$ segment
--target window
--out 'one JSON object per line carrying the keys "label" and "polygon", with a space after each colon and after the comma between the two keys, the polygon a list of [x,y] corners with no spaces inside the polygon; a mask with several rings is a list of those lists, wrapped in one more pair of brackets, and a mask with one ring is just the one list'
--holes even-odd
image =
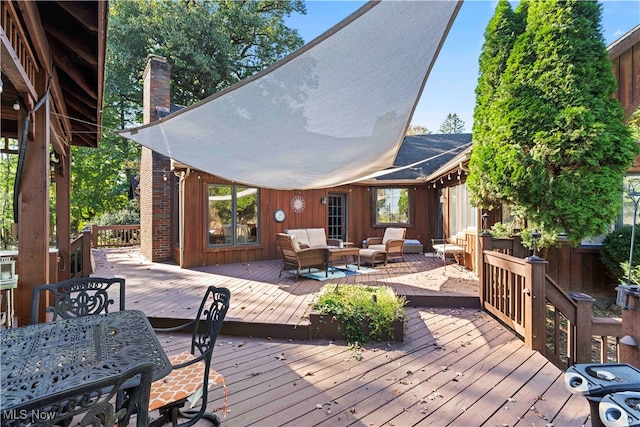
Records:
{"label": "window", "polygon": [[247,187],[228,185],[208,185],[208,245],[213,246],[230,246],[258,243],[258,189]]}
{"label": "window", "polygon": [[476,229],[476,208],[471,205],[469,199],[469,195],[465,184],[461,184],[449,188],[449,198],[448,202],[449,214],[449,236],[455,236],[457,233],[462,232],[467,229]]}
{"label": "window", "polygon": [[628,175],[624,178],[622,195],[623,207],[616,223],[611,225],[611,226],[607,233],[597,236],[583,239],[580,244],[583,246],[600,246],[606,235],[619,228],[625,225],[633,225],[634,215],[634,202],[629,196],[627,192],[630,182],[636,182],[640,179],[640,175]]}
{"label": "window", "polygon": [[408,188],[377,188],[374,192],[374,201],[376,208],[375,225],[382,225],[386,226],[391,225],[410,224],[409,208],[410,204]]}

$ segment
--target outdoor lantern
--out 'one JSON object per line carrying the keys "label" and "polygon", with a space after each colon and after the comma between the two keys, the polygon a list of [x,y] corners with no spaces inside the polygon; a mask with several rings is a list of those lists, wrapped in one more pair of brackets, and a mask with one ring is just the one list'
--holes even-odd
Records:
{"label": "outdoor lantern", "polygon": [[487,212],[484,212],[482,215],[482,223],[483,231],[486,232],[487,230],[487,226],[488,218],[489,216]]}
{"label": "outdoor lantern", "polygon": [[536,229],[534,229],[530,234],[531,239],[532,237],[533,243],[533,256],[534,258],[537,257],[536,252],[538,240],[541,238],[541,233]]}

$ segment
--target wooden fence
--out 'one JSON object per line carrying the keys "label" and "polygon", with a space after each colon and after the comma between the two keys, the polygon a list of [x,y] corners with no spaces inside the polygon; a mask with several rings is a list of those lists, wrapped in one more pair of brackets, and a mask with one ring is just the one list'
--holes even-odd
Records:
{"label": "wooden fence", "polygon": [[140,244],[140,225],[119,225],[101,226],[91,225],[92,243],[92,248],[107,247],[119,247],[136,246]]}
{"label": "wooden fence", "polygon": [[550,278],[546,274],[547,261],[538,257],[519,258],[493,249],[492,236],[482,234],[479,239],[483,262],[479,270],[480,286],[480,298],[482,307],[523,337],[525,343],[529,348],[539,351],[562,370],[575,363],[603,363],[619,361],[619,339],[622,335],[622,319],[599,318],[592,315],[592,305],[595,300],[588,295],[580,293],[568,294]]}

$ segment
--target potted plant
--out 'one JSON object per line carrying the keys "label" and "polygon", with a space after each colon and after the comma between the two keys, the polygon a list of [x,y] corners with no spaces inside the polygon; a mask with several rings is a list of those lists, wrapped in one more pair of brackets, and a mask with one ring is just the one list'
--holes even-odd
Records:
{"label": "potted plant", "polygon": [[312,307],[313,311],[310,315],[310,338],[344,339],[352,345],[361,345],[369,342],[392,341],[403,342],[404,332],[404,323],[406,298],[397,296],[389,286],[379,286],[375,287],[357,284],[329,284],[322,287],[315,302]]}

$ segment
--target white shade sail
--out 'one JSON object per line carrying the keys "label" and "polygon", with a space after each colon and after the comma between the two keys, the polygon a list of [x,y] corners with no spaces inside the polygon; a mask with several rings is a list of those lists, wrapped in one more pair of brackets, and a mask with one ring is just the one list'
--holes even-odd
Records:
{"label": "white shade sail", "polygon": [[457,1],[387,1],[370,2],[327,32],[279,62],[246,80],[185,109],[147,125],[118,132],[122,136],[191,167],[232,181],[263,188],[284,189],[326,188],[360,180],[392,166],[429,73],[461,3]]}

